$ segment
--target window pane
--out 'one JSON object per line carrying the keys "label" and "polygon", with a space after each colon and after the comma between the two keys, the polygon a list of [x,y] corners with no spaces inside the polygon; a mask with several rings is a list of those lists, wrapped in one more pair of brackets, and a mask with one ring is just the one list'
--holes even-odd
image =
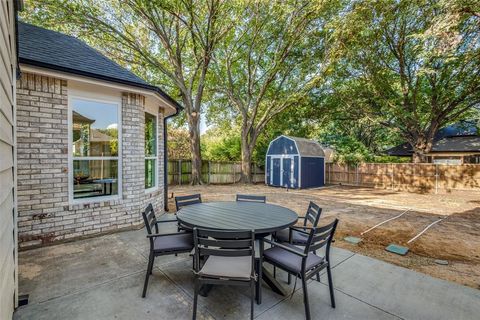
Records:
{"label": "window pane", "polygon": [[102,196],[117,195],[118,193],[118,160],[73,160],[73,177],[74,175],[73,184],[73,195],[74,199]]}
{"label": "window pane", "polygon": [[146,159],[145,162],[145,187],[146,189],[151,188],[156,186],[156,160],[154,159]]}
{"label": "window pane", "polygon": [[151,156],[155,156],[156,154],[156,146],[157,142],[156,137],[156,117],[153,115],[149,113],[145,113],[145,155],[146,157]]}
{"label": "window pane", "polygon": [[88,156],[118,156],[118,105],[78,99],[72,99],[72,118],[73,122],[72,127],[72,149],[73,155],[77,157]]}

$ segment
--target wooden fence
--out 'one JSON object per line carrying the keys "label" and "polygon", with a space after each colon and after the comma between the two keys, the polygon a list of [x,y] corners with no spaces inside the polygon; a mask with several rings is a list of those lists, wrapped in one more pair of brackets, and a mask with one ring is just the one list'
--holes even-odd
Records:
{"label": "wooden fence", "polygon": [[[202,161],[202,168],[201,172],[203,181],[210,184],[228,184],[239,183],[241,176],[241,164],[237,162]],[[190,183],[191,179],[191,168],[192,170],[191,160],[169,160],[167,169],[168,171],[168,185],[181,185]],[[252,164],[252,178],[254,183],[264,182],[265,178],[264,170],[260,166]]]}
{"label": "wooden fence", "polygon": [[326,175],[326,183],[390,189],[395,190],[401,190],[417,192],[429,192],[438,193],[442,191],[463,190],[480,190],[480,164],[475,164],[453,165],[439,164],[387,163],[389,164],[377,163],[367,163],[354,166],[340,165],[329,163],[325,167]]}

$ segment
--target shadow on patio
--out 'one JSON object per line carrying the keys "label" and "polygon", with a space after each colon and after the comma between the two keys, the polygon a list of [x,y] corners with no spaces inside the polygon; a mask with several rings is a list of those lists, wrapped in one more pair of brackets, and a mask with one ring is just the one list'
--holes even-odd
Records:
{"label": "shadow on patio", "polygon": [[[147,265],[148,243],[143,229],[25,251],[20,254],[20,294],[30,294],[30,305],[19,307],[13,319],[190,319],[192,314],[193,276],[191,269],[192,261],[188,254],[161,257],[157,259],[146,298],[141,298],[144,273]],[[321,283],[314,281],[309,284],[312,318],[317,319],[474,319],[480,312],[480,291],[437,279],[338,248],[333,248],[333,274],[336,291],[337,309],[330,308],[326,275],[321,277]],[[199,319],[247,319],[249,312],[248,288],[243,291],[233,287],[215,287],[207,298],[199,297]],[[257,319],[304,319],[302,288],[298,284],[294,296],[283,297],[274,293],[264,286],[263,303],[255,306],[255,314]],[[278,272],[277,277],[286,286],[286,274]]]}

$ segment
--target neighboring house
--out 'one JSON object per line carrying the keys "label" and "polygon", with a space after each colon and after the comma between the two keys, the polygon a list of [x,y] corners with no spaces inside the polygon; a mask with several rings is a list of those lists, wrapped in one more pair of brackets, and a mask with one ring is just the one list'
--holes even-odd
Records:
{"label": "neighboring house", "polygon": [[[431,152],[427,154],[427,163],[433,163],[458,164],[480,164],[480,134],[475,121],[463,121],[441,129],[435,137]],[[387,155],[405,157],[412,157],[413,153],[412,146],[408,143],[404,143],[386,151]]]}
{"label": "neighboring house", "polygon": [[17,214],[16,208],[15,151],[15,89],[17,65],[16,26],[16,11],[22,7],[22,1],[2,0],[0,7],[0,319],[11,319],[18,299],[18,277],[16,220]]}
{"label": "neighboring house", "polygon": [[142,225],[141,212],[150,201],[159,214],[164,210],[166,190],[165,179],[165,119],[178,113],[180,106],[160,89],[147,83],[76,38],[25,23],[18,23],[20,78],[17,82],[17,144],[18,166],[18,237],[20,247],[30,247],[57,241],[99,234]]}

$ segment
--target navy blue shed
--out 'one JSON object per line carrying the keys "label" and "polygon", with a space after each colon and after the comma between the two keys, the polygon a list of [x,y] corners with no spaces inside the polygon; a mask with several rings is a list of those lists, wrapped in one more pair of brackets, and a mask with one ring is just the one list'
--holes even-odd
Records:
{"label": "navy blue shed", "polygon": [[324,186],[325,182],[325,155],[323,149],[319,143],[313,140],[282,135],[271,141],[266,156],[266,172],[265,181],[267,185],[289,188],[311,188]]}

